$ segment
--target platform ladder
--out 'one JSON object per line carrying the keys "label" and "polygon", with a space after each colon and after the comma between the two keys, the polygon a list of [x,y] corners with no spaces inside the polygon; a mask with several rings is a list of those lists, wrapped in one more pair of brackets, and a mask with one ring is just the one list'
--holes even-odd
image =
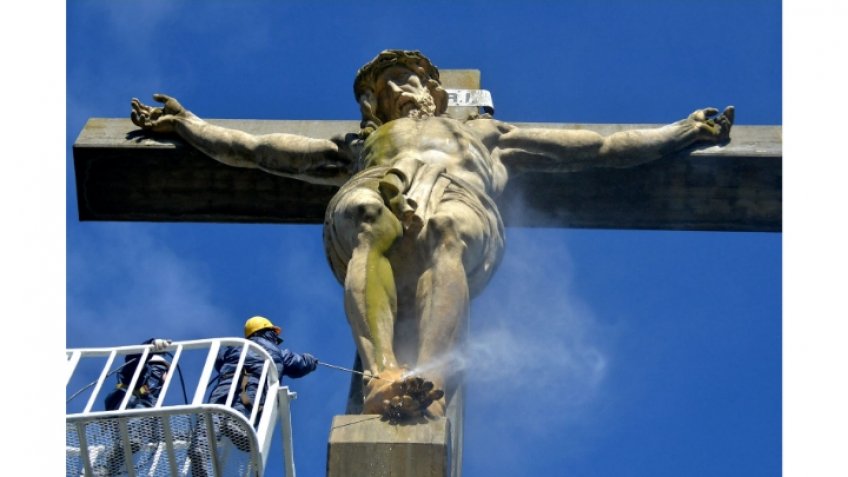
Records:
{"label": "platform ladder", "polygon": [[[152,352],[152,345],[67,349],[66,462],[66,477],[136,476],[186,476],[231,477],[240,476],[263,477],[276,423],[280,423],[283,448],[283,463],[286,477],[295,477],[289,402],[297,395],[281,384],[271,356],[257,344],[241,338],[216,338],[210,339],[174,342],[165,350],[170,365],[160,394],[153,407],[128,409],[130,394],[126,392],[118,410],[104,411],[104,399],[116,386],[118,369],[124,366],[127,355],[141,354],[136,361],[144,363]],[[240,349],[239,361],[234,376],[241,376],[247,354],[258,355],[264,360],[256,397],[261,406],[254,405],[249,419],[230,407],[234,399],[239,399],[241,379],[233,379],[228,391],[226,405],[205,403],[207,392],[216,378],[214,364],[219,351],[226,346]],[[127,389],[135,389],[143,368],[132,362],[125,366],[136,368]]]}

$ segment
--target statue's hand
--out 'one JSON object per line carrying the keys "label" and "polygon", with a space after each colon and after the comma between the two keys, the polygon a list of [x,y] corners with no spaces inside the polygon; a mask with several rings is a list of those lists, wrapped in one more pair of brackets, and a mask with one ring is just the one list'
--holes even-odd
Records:
{"label": "statue's hand", "polygon": [[171,133],[175,131],[176,120],[179,118],[188,118],[190,114],[176,99],[162,94],[154,94],[153,99],[164,104],[162,107],[153,107],[144,104],[134,97],[131,101],[132,112],[131,113],[131,119],[134,124],[146,130],[161,133]]}
{"label": "statue's hand", "polygon": [[730,139],[730,132],[734,119],[734,114],[735,110],[733,106],[729,106],[719,115],[717,109],[713,107],[697,110],[686,119],[694,124],[698,132],[698,140],[722,144],[726,144]]}

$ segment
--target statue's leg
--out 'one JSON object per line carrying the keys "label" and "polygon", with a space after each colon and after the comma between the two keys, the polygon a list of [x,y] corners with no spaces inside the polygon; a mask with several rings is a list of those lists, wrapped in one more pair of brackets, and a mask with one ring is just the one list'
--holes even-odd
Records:
{"label": "statue's leg", "polygon": [[[470,302],[467,270],[474,270],[481,259],[486,230],[477,212],[462,201],[450,200],[440,204],[436,213],[428,220],[426,228],[426,252],[430,254],[430,260],[418,283],[417,294],[417,306],[419,329],[419,351],[416,369],[420,370],[420,375],[433,382],[437,389],[443,389],[456,367],[459,352],[457,348],[467,328]],[[444,397],[433,402],[428,409],[432,415],[443,416],[446,405]]]}
{"label": "statue's leg", "polygon": [[404,371],[399,367],[393,346],[394,330],[397,313],[397,297],[392,267],[386,255],[389,249],[402,234],[401,223],[386,206],[376,189],[364,186],[349,191],[336,205],[332,226],[344,248],[351,249],[344,282],[345,292],[345,310],[364,370],[377,377],[367,381],[364,391],[363,413],[383,413],[383,400],[389,399],[401,391],[392,385],[400,379]]}

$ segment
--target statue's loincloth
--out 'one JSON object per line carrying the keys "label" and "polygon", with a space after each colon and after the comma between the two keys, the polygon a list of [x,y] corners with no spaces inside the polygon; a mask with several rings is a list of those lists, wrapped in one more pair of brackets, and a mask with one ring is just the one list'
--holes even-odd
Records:
{"label": "statue's loincloth", "polygon": [[429,218],[438,211],[439,205],[451,201],[461,202],[471,210],[483,228],[482,257],[466,271],[470,296],[475,296],[481,292],[490,279],[501,260],[504,248],[504,226],[496,205],[490,197],[475,187],[448,173],[441,167],[415,161],[415,165],[404,170],[403,166],[374,166],[360,172],[343,185],[331,200],[326,211],[324,225],[324,241],[327,258],[338,281],[344,284],[348,264],[355,246],[357,230],[341,230],[346,226],[350,226],[349,220],[345,220],[348,204],[343,204],[350,196],[364,189],[373,190],[380,198],[379,183],[390,172],[404,174],[412,178],[403,194],[414,207],[415,221],[426,227]]}

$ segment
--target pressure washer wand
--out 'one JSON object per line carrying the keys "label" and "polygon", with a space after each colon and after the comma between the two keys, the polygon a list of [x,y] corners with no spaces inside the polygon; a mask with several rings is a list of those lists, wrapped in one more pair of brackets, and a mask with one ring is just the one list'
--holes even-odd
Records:
{"label": "pressure washer wand", "polygon": [[326,367],[347,372],[364,376],[366,377],[379,379],[387,381],[394,382],[387,379],[372,375],[359,371],[335,365],[329,364],[324,362],[318,361],[318,364]]}

